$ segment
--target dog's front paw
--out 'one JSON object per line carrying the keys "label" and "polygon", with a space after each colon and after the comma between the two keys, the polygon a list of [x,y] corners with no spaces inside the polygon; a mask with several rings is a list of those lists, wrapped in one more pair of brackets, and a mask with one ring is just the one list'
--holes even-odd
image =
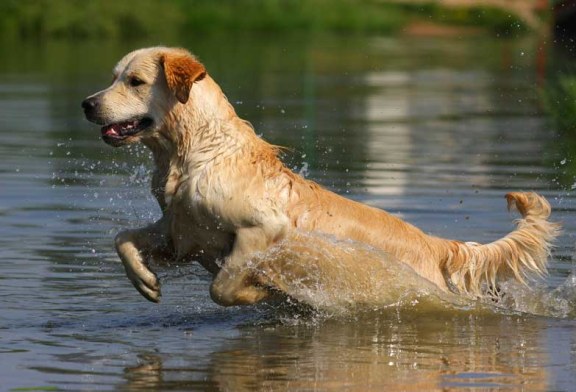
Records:
{"label": "dog's front paw", "polygon": [[143,265],[139,268],[135,269],[129,268],[125,265],[126,274],[138,292],[148,300],[155,303],[160,302],[161,294],[161,286],[158,278],[154,273]]}

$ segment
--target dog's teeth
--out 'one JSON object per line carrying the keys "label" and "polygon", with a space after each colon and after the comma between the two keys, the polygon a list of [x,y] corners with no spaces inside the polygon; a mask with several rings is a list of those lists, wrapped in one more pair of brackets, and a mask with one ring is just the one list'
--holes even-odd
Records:
{"label": "dog's teeth", "polygon": [[133,122],[132,122],[124,124],[123,128],[126,130],[131,130],[137,127],[138,123],[139,122],[135,121]]}
{"label": "dog's teeth", "polygon": [[128,122],[111,124],[106,126],[102,128],[102,134],[109,136],[125,136],[133,134],[137,132],[141,121],[135,120]]}

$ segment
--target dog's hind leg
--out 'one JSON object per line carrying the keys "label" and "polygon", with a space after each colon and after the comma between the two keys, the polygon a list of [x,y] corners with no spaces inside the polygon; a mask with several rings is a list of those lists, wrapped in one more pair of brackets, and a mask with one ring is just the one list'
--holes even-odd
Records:
{"label": "dog's hind leg", "polygon": [[261,284],[259,274],[251,264],[253,255],[258,252],[266,250],[270,243],[263,229],[258,227],[238,229],[232,253],[226,258],[224,265],[215,277],[210,288],[210,293],[213,300],[217,303],[223,306],[244,305],[257,303],[270,295],[270,291]]}
{"label": "dog's hind leg", "polygon": [[166,221],[162,219],[151,225],[140,229],[122,231],[116,236],[115,241],[116,249],[125,269],[126,274],[136,289],[148,300],[156,303],[160,301],[161,293],[159,280],[146,264],[146,259],[152,255],[161,254],[165,255],[171,253]]}

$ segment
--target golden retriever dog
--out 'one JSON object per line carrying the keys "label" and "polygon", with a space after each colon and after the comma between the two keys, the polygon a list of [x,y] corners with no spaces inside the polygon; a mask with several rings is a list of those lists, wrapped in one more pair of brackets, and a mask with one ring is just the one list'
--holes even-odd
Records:
{"label": "golden retriever dog", "polygon": [[[86,98],[82,103],[86,119],[101,126],[102,139],[113,147],[141,142],[152,151],[155,167],[151,187],[162,211],[162,218],[147,227],[119,232],[115,239],[115,245],[128,277],[139,292],[150,301],[158,302],[160,298],[160,283],[149,267],[149,260],[158,255],[179,261],[198,260],[214,277],[209,290],[215,303],[226,306],[256,303],[283,289],[274,285],[269,273],[282,274],[281,268],[273,266],[262,273],[254,265],[254,258],[296,233],[322,233],[340,240],[351,240],[366,244],[403,263],[444,292],[471,295],[477,295],[483,287],[493,287],[499,278],[513,278],[524,282],[528,276],[545,274],[551,240],[557,235],[557,225],[549,222],[550,204],[536,193],[510,193],[506,195],[508,206],[517,208],[522,217],[517,223],[517,228],[503,238],[484,245],[435,237],[384,211],[339,196],[292,172],[278,158],[279,149],[260,138],[249,123],[239,117],[219,87],[199,61],[184,48],[151,47],[133,51],[120,60],[114,69],[111,86]],[[351,257],[346,270],[361,279],[365,272],[361,258]],[[333,275],[330,259],[316,265],[315,273]],[[306,274],[307,265],[293,265],[290,273]]]}

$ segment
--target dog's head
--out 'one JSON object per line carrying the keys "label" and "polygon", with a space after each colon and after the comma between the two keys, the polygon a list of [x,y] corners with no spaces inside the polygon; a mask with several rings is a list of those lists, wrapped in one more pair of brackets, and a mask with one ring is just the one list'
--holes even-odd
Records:
{"label": "dog's head", "polygon": [[109,87],[86,98],[82,103],[85,115],[89,121],[102,125],[101,131],[103,140],[114,147],[135,142],[151,136],[162,128],[165,116],[175,105],[187,103],[193,83],[200,80],[206,75],[205,67],[184,49],[156,47],[133,51],[120,60],[113,72],[113,82]]}

